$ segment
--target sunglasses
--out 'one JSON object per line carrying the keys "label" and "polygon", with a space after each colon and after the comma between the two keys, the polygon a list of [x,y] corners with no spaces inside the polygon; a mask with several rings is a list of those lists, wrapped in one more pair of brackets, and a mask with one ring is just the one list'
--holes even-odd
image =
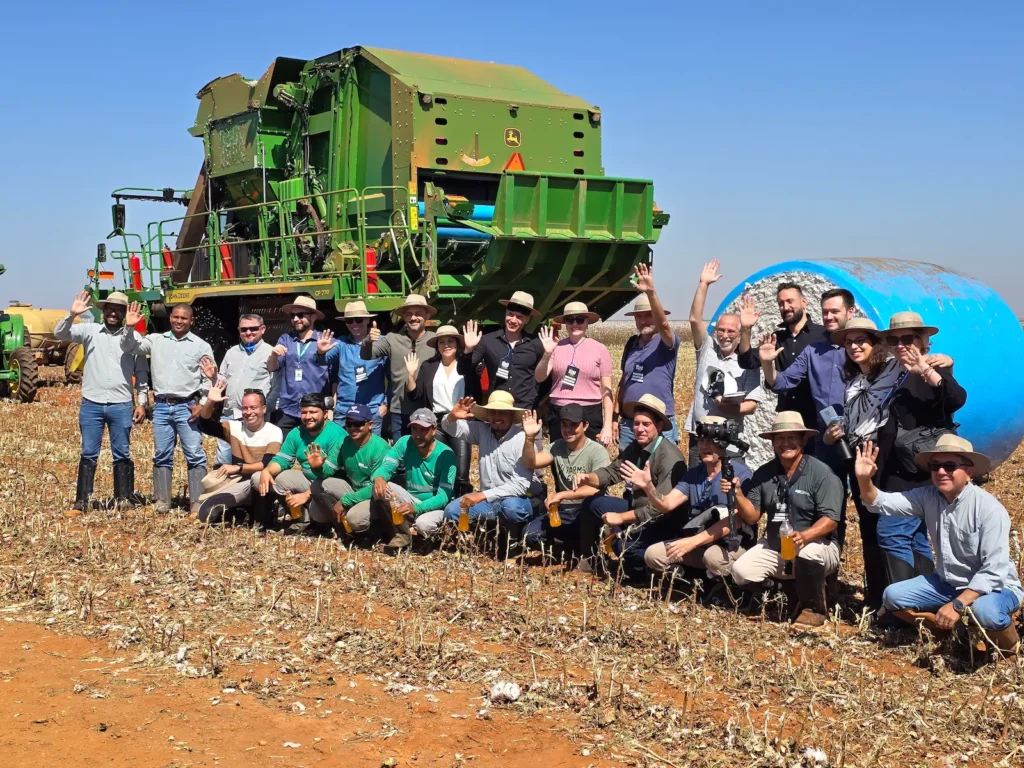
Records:
{"label": "sunglasses", "polygon": [[247,388],[242,391],[244,395],[254,394],[258,394],[262,395],[264,394],[263,390],[256,388]]}
{"label": "sunglasses", "polygon": [[255,333],[260,330],[260,326],[251,326],[249,327],[239,327],[239,333]]}
{"label": "sunglasses", "polygon": [[366,322],[368,320],[365,318],[347,318],[343,321],[348,325],[355,324],[361,324]]}
{"label": "sunglasses", "polygon": [[862,346],[873,343],[873,340],[871,338],[864,336],[860,336],[855,338],[849,338],[849,337],[845,340],[845,344],[851,346]]}
{"label": "sunglasses", "polygon": [[362,428],[366,423],[366,422],[350,420],[351,419],[345,419],[345,429],[349,430]]}
{"label": "sunglasses", "polygon": [[289,313],[289,317],[293,319],[297,318],[308,317],[312,314],[311,313],[305,312],[293,312]]}
{"label": "sunglasses", "polygon": [[564,321],[567,324],[585,324],[588,320],[588,315],[573,315],[571,316],[565,316]]}
{"label": "sunglasses", "polygon": [[945,471],[948,474],[953,474],[958,468],[972,466],[974,466],[968,463],[950,461],[940,462],[930,461],[927,465],[929,472],[934,473],[938,472],[940,469]]}
{"label": "sunglasses", "polygon": [[917,337],[913,334],[899,336],[891,335],[886,337],[886,340],[890,347],[894,347],[900,345],[907,347],[911,346]]}

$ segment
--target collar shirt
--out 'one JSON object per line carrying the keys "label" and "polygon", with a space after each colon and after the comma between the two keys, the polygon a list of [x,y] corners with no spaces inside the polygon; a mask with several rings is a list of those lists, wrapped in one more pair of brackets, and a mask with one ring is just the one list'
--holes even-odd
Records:
{"label": "collar shirt", "polygon": [[[514,425],[498,440],[488,424],[480,421],[457,420],[453,423],[444,417],[440,426],[450,435],[479,447],[479,467],[481,491],[489,502],[508,497],[526,497],[535,474],[526,468],[522,462],[525,433],[520,425]],[[539,443],[539,439],[535,443],[535,448]]]}
{"label": "collar shirt", "polygon": [[925,522],[935,556],[935,570],[941,580],[955,589],[970,589],[983,595],[1008,589],[1024,601],[1024,592],[1016,569],[1010,557],[1009,542],[1010,521],[1007,511],[997,499],[982,488],[969,483],[952,503],[948,502],[933,484],[899,493],[878,492],[875,503],[865,505],[870,512],[896,516],[917,517]]}
{"label": "collar shirt", "polygon": [[[763,401],[760,369],[745,369],[741,367],[736,351],[726,356],[713,336],[709,334],[698,351],[695,375],[695,390],[693,402],[684,424],[684,429],[693,434],[695,424],[707,416],[727,416],[709,393],[709,370],[714,369],[721,371],[727,379],[726,392],[746,393],[745,399],[757,402]],[[728,416],[739,423],[742,434],[745,417]],[[729,380],[735,385],[735,389],[729,386]]]}
{"label": "collar shirt", "polygon": [[122,343],[125,332],[123,327],[111,332],[104,323],[86,322],[74,324],[74,318],[70,313],[59,321],[54,330],[54,336],[61,341],[72,341],[82,345],[85,357],[85,367],[82,379],[82,398],[100,404],[133,403],[133,388],[140,394],[140,404],[145,401],[145,395],[148,391],[148,372],[145,356],[123,351]]}
{"label": "collar shirt", "polygon": [[668,416],[675,416],[675,406],[673,390],[680,342],[679,336],[674,334],[673,344],[670,348],[663,342],[660,335],[656,335],[644,345],[640,347],[640,335],[633,335],[626,343],[621,359],[622,379],[622,403],[638,401],[643,394],[651,394],[660,399],[666,404],[666,412]]}
{"label": "collar shirt", "polygon": [[488,374],[488,390],[484,394],[484,400],[494,391],[509,391],[513,396],[517,408],[535,409],[538,397],[538,385],[534,377],[538,363],[543,355],[543,347],[537,337],[523,333],[519,342],[513,346],[507,339],[506,332],[504,328],[484,335],[472,352],[472,362],[475,369],[482,363]]}
{"label": "collar shirt", "polygon": [[328,366],[330,380],[338,382],[335,414],[344,414],[352,404],[364,404],[370,407],[372,412],[385,402],[387,383],[387,360],[383,358],[363,360],[360,353],[361,345],[348,334],[337,339],[337,343],[325,355],[316,357],[317,364]]}
{"label": "collar shirt", "polygon": [[[660,495],[665,495],[682,479],[686,472],[686,461],[677,445],[661,435],[652,443],[642,447],[636,439],[626,447],[611,464],[595,472],[602,487],[616,484],[623,481],[621,469],[622,464],[627,461],[642,469],[646,466],[650,467],[652,481]],[[628,484],[626,489],[631,495],[631,506],[639,523],[656,517],[661,514],[650,506],[645,493],[634,489]]]}
{"label": "collar shirt", "polygon": [[316,363],[317,351],[316,344],[321,335],[321,331],[314,331],[306,341],[301,341],[295,331],[284,334],[278,339],[278,344],[285,347],[286,355],[280,358],[278,371],[280,390],[278,408],[287,415],[297,419],[300,414],[299,402],[305,394],[329,394],[329,368]]}
{"label": "collar shirt", "polygon": [[402,412],[402,405],[408,373],[405,363],[405,356],[414,351],[422,364],[434,356],[435,350],[426,343],[436,335],[433,331],[425,331],[415,340],[408,336],[407,329],[403,327],[400,331],[387,333],[372,344],[368,338],[363,341],[360,347],[360,355],[363,360],[371,360],[382,358],[390,358],[390,375],[392,395],[390,408],[392,412],[398,413]]}
{"label": "collar shirt", "polygon": [[795,388],[806,380],[810,386],[811,395],[815,408],[815,423],[819,432],[826,428],[819,412],[831,405],[840,416],[844,413],[846,386],[843,376],[843,367],[846,357],[845,349],[829,341],[812,344],[804,348],[800,354],[789,367],[776,373],[775,384],[770,388],[777,393],[782,393]]}
{"label": "collar shirt", "polygon": [[208,343],[190,332],[179,340],[170,332],[141,336],[133,329],[127,329],[122,337],[122,350],[134,352],[139,355],[150,355],[151,385],[156,396],[186,398],[198,392],[209,388],[209,382],[200,371],[199,362],[204,356],[213,359],[213,351]]}
{"label": "collar shirt", "polygon": [[273,374],[268,368],[268,362],[273,350],[272,346],[261,340],[250,354],[240,344],[232,347],[225,353],[219,371],[226,378],[227,384],[225,393],[226,397],[223,414],[225,419],[239,419],[241,415],[241,402],[246,389],[260,389],[266,397],[271,389]]}

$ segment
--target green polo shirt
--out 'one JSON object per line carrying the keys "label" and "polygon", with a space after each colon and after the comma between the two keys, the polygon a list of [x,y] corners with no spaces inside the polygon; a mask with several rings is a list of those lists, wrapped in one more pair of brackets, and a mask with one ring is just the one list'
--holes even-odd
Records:
{"label": "green polo shirt", "polygon": [[390,445],[381,437],[371,434],[369,440],[362,446],[357,446],[351,437],[346,436],[341,446],[339,455],[340,467],[354,492],[342,496],[340,502],[345,509],[349,508],[360,502],[369,500],[372,496],[373,484],[373,474],[380,466],[390,449]]}
{"label": "green polo shirt", "polygon": [[[339,466],[339,455],[343,441],[348,437],[344,429],[328,419],[315,439],[301,426],[292,430],[285,439],[280,451],[272,460],[284,470],[292,469],[294,462],[298,462],[305,477],[311,481],[328,478],[334,475]],[[311,443],[317,444],[325,458],[324,464],[315,471],[309,466],[306,451]]]}
{"label": "green polo shirt", "polygon": [[387,481],[403,466],[406,477],[406,491],[416,499],[415,512],[417,516],[425,512],[443,509],[452,498],[456,473],[456,460],[454,452],[447,446],[436,440],[429,456],[423,458],[409,436],[404,436],[397,441],[385,457],[381,465],[373,474],[373,479],[380,477]]}

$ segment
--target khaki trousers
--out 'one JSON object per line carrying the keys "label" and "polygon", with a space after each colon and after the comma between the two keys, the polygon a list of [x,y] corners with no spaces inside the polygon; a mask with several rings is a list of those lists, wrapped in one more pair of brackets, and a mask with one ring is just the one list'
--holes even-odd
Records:
{"label": "khaki trousers", "polygon": [[667,548],[674,540],[657,543],[647,548],[644,553],[644,560],[647,567],[653,571],[660,573],[681,562],[684,566],[697,569],[705,569],[711,577],[723,578],[731,573],[733,565],[745,551],[742,547],[730,553],[724,544],[717,542],[695,549],[685,555],[682,559],[668,557]]}
{"label": "khaki trousers", "polygon": [[[778,543],[762,537],[757,544],[745,553],[733,564],[732,573],[734,582],[738,585],[763,582],[766,578],[793,579],[794,573],[785,574],[786,561],[782,560],[778,550]],[[796,557],[823,565],[826,571],[826,576],[836,573],[840,565],[840,556],[838,546],[833,542],[815,541],[799,550]]]}

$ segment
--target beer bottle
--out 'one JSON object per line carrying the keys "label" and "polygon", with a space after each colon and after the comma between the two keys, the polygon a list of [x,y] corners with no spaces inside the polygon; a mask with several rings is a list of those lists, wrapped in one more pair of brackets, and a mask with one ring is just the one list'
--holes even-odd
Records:
{"label": "beer bottle", "polygon": [[467,496],[463,496],[460,502],[460,510],[457,529],[461,532],[469,532],[469,501]]}
{"label": "beer bottle", "polygon": [[793,561],[796,557],[796,548],[793,536],[794,530],[788,519],[782,522],[779,533],[780,537],[780,555],[783,560],[788,561]]}
{"label": "beer bottle", "polygon": [[561,526],[562,522],[560,516],[558,502],[554,502],[548,506],[549,526],[553,528]]}

